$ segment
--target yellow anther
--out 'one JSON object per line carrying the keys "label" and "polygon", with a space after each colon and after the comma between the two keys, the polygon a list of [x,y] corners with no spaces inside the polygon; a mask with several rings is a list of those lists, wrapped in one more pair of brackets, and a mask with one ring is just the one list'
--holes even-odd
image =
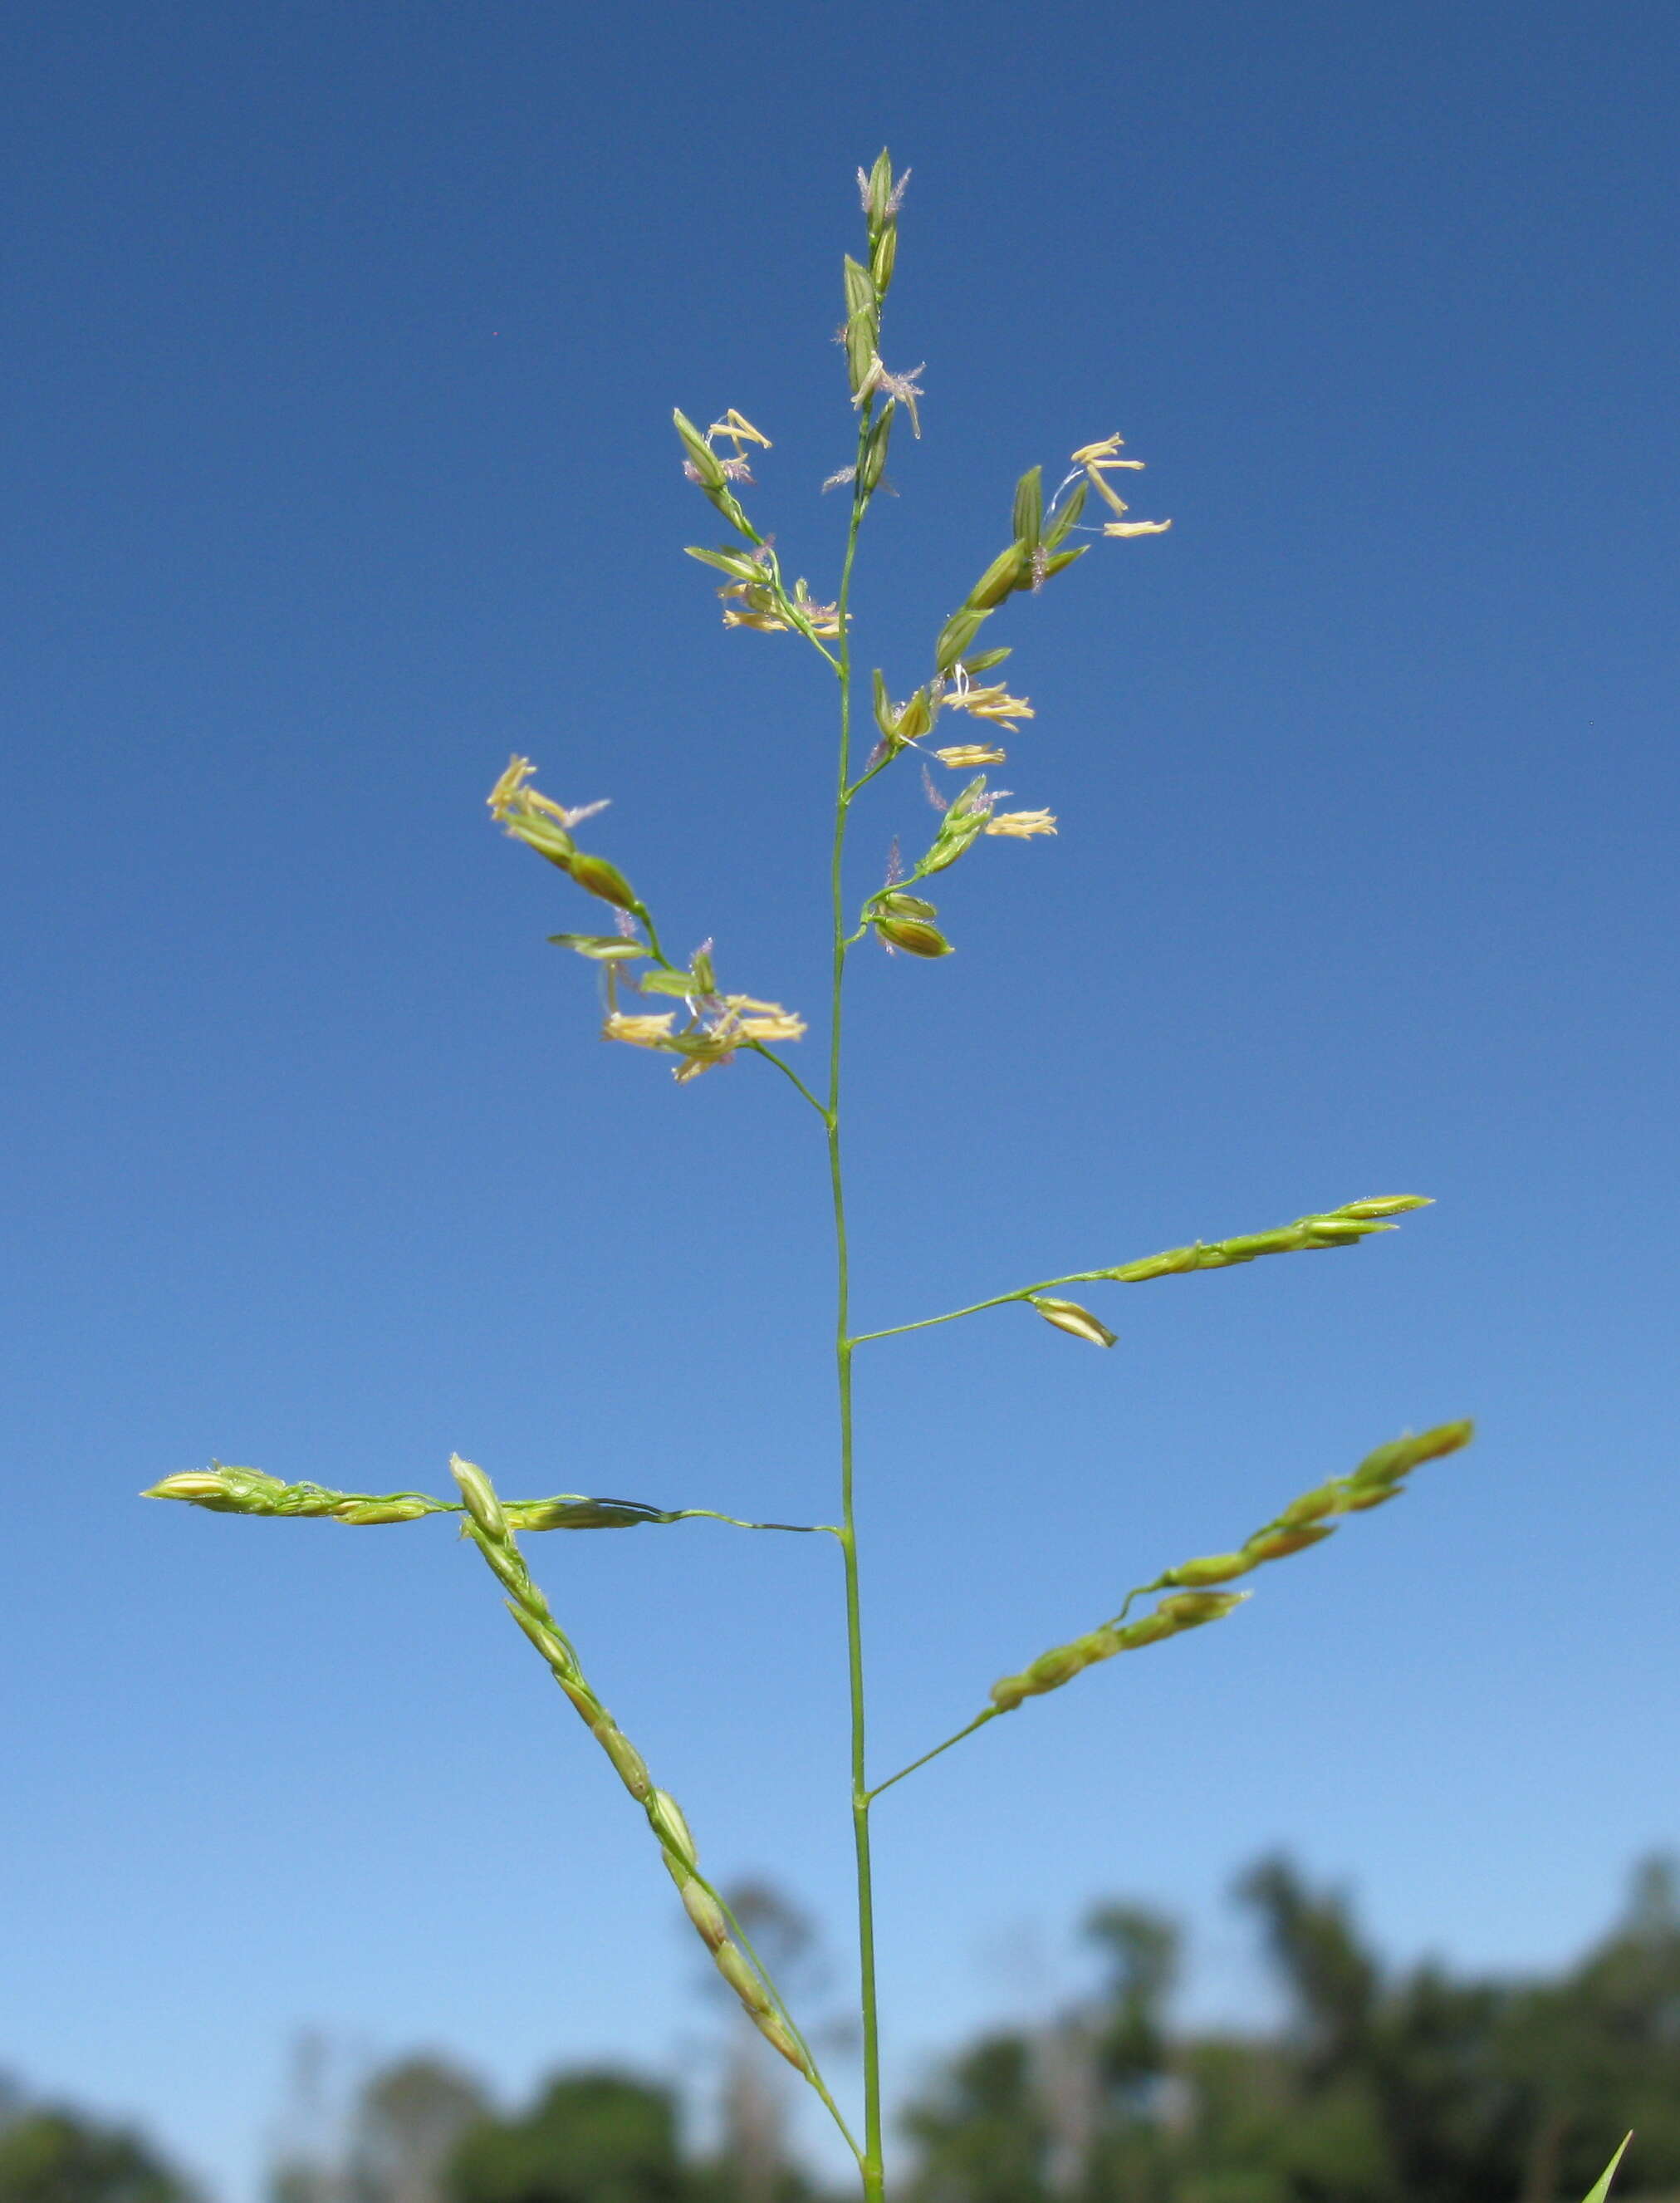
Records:
{"label": "yellow anther", "polygon": [[641,1047],[656,1048],[669,1038],[675,1013],[631,1015],[614,1012],[607,1017],[603,1027],[603,1038]]}
{"label": "yellow anther", "polygon": [[734,407],[728,409],[722,421],[712,423],[707,433],[708,440],[722,435],[734,441],[738,456],[742,444],[749,441],[766,449],[771,448],[771,440],[758,431]]}

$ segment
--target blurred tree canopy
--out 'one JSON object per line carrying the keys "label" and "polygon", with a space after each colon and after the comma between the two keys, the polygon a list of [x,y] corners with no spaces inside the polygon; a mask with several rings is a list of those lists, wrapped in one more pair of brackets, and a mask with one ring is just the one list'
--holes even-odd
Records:
{"label": "blurred tree canopy", "polygon": [[451,2203],[684,2203],[692,2192],[679,2151],[675,2105],[669,2092],[640,2079],[604,2071],[563,2076],[550,2082],[528,2115],[506,2119],[486,2117],[467,2130],[454,2156],[449,2178]]}
{"label": "blurred tree canopy", "polygon": [[353,2203],[446,2203],[448,2175],[465,2135],[489,2117],[489,2104],[475,2082],[434,2055],[412,2056],[375,2074],[360,2090],[351,2129],[348,2185]]}
{"label": "blurred tree canopy", "polygon": [[[1082,1928],[1099,1974],[1093,1995],[1045,2027],[991,2032],[958,2052],[908,2107],[902,2123],[912,2153],[894,2194],[905,2203],[1580,2203],[1630,2126],[1636,2133],[1617,2195],[1680,2201],[1680,1878],[1665,1859],[1638,1868],[1621,1918],[1576,1964],[1546,1980],[1461,1977],[1435,1961],[1396,1970],[1372,1950],[1345,1894],[1310,1883],[1286,1858],[1271,1857],[1249,1869],[1236,1887],[1285,1993],[1282,2023],[1269,2034],[1181,2030],[1172,2022],[1182,1940],[1172,1921],[1122,1902],[1097,1907]],[[769,2055],[754,2036],[724,2066],[721,2155],[708,2164],[683,2155],[675,2093],[633,2074],[590,2070],[551,2077],[527,2112],[498,2117],[473,2080],[437,2056],[414,2056],[335,2090],[318,2040],[303,2044],[292,2131],[271,2170],[271,2203],[806,2203],[815,2192],[785,2153],[774,2065],[763,2080],[741,2061]],[[139,2135],[60,2106],[38,2105],[0,2078],[0,2203],[197,2203],[186,2180]],[[775,1893],[742,1893],[758,1933],[794,1972],[810,1954],[810,1925]]]}
{"label": "blurred tree canopy", "polygon": [[1579,2203],[1630,2126],[1636,2138],[1621,2179],[1626,2196],[1680,2191],[1680,1892],[1671,1864],[1653,1860],[1637,1869],[1626,1912],[1605,1939],[1559,1979],[1534,1982],[1457,1978],[1435,1962],[1394,1972],[1370,1948],[1343,1894],[1312,1887],[1286,1859],[1273,1857],[1250,1869],[1237,1886],[1287,1995],[1286,2023],[1274,2036],[1174,2034],[1168,2017],[1179,1945],[1173,1923],[1134,1906],[1099,1907],[1085,1929],[1104,1961],[1104,1982],[1093,2003],[1044,2031],[994,2035],[958,2056],[909,2111],[905,2125],[921,2153],[910,2190],[917,2203]]}
{"label": "blurred tree canopy", "polygon": [[137,2135],[126,2129],[104,2125],[68,2108],[29,2104],[16,2088],[0,2082],[0,2203],[191,2203],[192,2191],[186,2179]]}

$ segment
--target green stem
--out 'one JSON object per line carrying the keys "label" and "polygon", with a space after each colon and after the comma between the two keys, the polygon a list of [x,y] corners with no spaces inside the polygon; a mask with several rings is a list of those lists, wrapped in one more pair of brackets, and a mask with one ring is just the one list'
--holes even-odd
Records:
{"label": "green stem", "polygon": [[[882,2115],[868,1788],[866,1779],[865,1698],[858,1557],[853,1495],[852,1341],[849,1335],[849,1258],[840,1140],[841,1017],[848,928],[843,895],[844,851],[849,806],[852,685],[848,604],[858,531],[868,499],[858,483],[854,493],[839,595],[840,745],[831,877],[833,948],[828,1099],[826,1114],[837,1260],[836,1356],[840,1424],[842,1527],[851,1735],[851,1798],[855,1851],[865,2114],[862,2178],[865,2203],[880,2203],[884,2193]],[[860,470],[873,405],[866,400],[858,428]]]}
{"label": "green stem", "polygon": [[[893,1786],[923,1767],[1010,1709],[994,1705],[985,1710],[969,1723],[875,1787],[868,1794],[871,1803]],[[1110,1619],[1108,1626],[1115,1628],[1124,1623],[1134,1603],[1139,1598],[1171,1588],[1174,1580],[1170,1571],[1148,1583],[1133,1587],[1128,1593],[1118,1612]],[[1280,1521],[1267,1527],[1283,1527]]]}
{"label": "green stem", "polygon": [[631,915],[640,922],[645,930],[652,955],[660,966],[668,971],[675,971],[681,968],[672,964],[663,950],[653,921],[645,905],[638,901],[630,907]]}
{"label": "green stem", "polygon": [[1026,1286],[939,1315],[854,1336],[854,1344],[894,1336],[950,1322],[985,1310],[1029,1299],[1032,1296],[1069,1284],[1107,1280],[1113,1277],[1111,1272],[1099,1271],[1071,1273]]}
{"label": "green stem", "polygon": [[[857,1336],[854,1344],[929,1327],[1070,1284],[1099,1281],[1135,1285],[1169,1276],[1243,1265],[1266,1255],[1299,1251],[1328,1251],[1359,1243],[1363,1237],[1398,1228],[1371,1214],[1372,1208],[1394,1209],[1428,1205],[1415,1198],[1400,1197],[1389,1203],[1349,1203],[1348,1208],[1298,1219],[1291,1225],[1264,1232],[1171,1249],[1116,1267],[1068,1274],[1020,1288],[940,1315]],[[906,888],[924,875],[920,868],[899,884]],[[866,915],[875,897],[864,906]]]}
{"label": "green stem", "polygon": [[806,1085],[789,1064],[763,1042],[755,1042],[747,1043],[748,1048],[775,1066],[793,1084],[823,1119],[827,1122],[829,1112]]}
{"label": "green stem", "polygon": [[842,1534],[839,1526],[825,1524],[804,1525],[746,1521],[718,1511],[702,1508],[677,1509],[675,1519],[707,1519],[752,1531],[772,1531],[808,1534],[828,1533],[838,1538]]}
{"label": "green stem", "polygon": [[871,1802],[896,1783],[928,1763],[996,1717],[1003,1709],[993,1706],[984,1711],[964,1727],[875,1787],[869,1793]]}
{"label": "green stem", "polygon": [[891,764],[901,752],[890,751],[866,770],[845,792],[848,802]]}

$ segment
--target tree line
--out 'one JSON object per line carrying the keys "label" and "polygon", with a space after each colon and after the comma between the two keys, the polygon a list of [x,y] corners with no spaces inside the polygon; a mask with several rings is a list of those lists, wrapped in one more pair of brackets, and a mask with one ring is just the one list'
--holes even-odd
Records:
{"label": "tree line", "polygon": [[[1621,2194],[1680,2202],[1680,1881],[1671,1862],[1652,1859],[1635,1871],[1624,1913],[1579,1960],[1553,1976],[1521,1980],[1459,1975],[1435,1960],[1396,1969],[1375,1952],[1347,1898],[1275,1857],[1252,1866],[1237,1887],[1285,1995],[1282,2023],[1266,2031],[1180,2029],[1172,2021],[1182,1940],[1170,1919],[1136,1905],[1099,1905],[1082,1925],[1101,1974],[1096,1993],[1045,2026],[991,2031],[952,2056],[902,2111],[904,2203],[1579,2203],[1628,2127],[1636,2130]],[[722,2145],[710,2159],[684,2150],[676,2091],[634,2072],[583,2070],[554,2075],[522,2111],[499,2112],[475,2080],[439,2057],[412,2057],[373,2074],[357,2088],[343,2134],[327,2147],[298,2136],[277,2155],[268,2203],[822,2203],[787,2148],[786,2077],[744,2028],[728,2041],[721,2088]],[[199,2203],[187,2182],[146,2140],[0,2085],[0,2203]],[[773,1891],[739,1893],[787,1968],[810,1963],[810,1926]]]}

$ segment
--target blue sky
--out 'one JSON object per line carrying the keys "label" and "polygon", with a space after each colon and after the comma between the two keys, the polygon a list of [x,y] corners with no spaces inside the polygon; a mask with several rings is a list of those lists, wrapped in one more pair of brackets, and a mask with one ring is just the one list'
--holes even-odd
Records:
{"label": "blue sky", "polygon": [[[596,1042],[584,969],[545,946],[583,899],[494,835],[481,804],[511,751],[568,802],[610,796],[598,844],[687,943],[715,936],[727,981],[816,1014],[823,984],[829,697],[791,640],[728,634],[683,545],[713,538],[667,427],[673,403],[706,420],[729,404],[775,438],[753,508],[824,594],[845,517],[816,484],[848,456],[839,257],[856,245],[852,173],[884,140],[913,168],[886,350],[927,363],[922,443],[897,442],[859,569],[857,648],[896,690],[1003,540],[1015,478],[1117,428],[1148,463],[1136,509],[1172,516],[1160,540],[1104,545],[1003,637],[1036,712],[1006,783],[1063,823],[1055,842],[983,844],[939,901],[960,953],[936,966],[861,954],[855,966],[850,1100],[860,1322],[893,1322],[1049,1273],[1281,1221],[1373,1190],[1437,1196],[1406,1230],[1354,1253],[1114,1290],[1102,1355],[1014,1311],[864,1350],[862,1521],[879,1767],[908,1757],[980,1704],[994,1675],[1089,1624],[1140,1572],[1224,1544],[1406,1425],[1474,1412],[1477,1448],[1421,1474],[1404,1504],[1270,1572],[1241,1616],[1001,1723],[879,1810],[888,2052],[901,2076],[986,2017],[1078,1985],[1070,1926],[1093,1897],[1123,1890],[1178,1909],[1198,1929],[1188,2009],[1252,2016],[1264,1986],[1223,1899],[1234,1869],[1267,1844],[1347,1881],[1394,1952],[1512,1968],[1553,1963],[1607,1918],[1636,1852],[1680,1840],[1672,1650],[1675,16],[1660,6],[770,9],[171,5],[15,14],[6,57],[8,819],[3,1468],[8,1757],[0,2059],[34,2082],[144,2117],[225,2194],[253,2194],[286,2042],[314,2022],[386,2050],[452,2046],[511,2097],[549,2063],[605,2052],[675,2071],[693,2041],[692,1942],[624,1798],[439,1524],[357,1535],[141,1505],[139,1488],[211,1455],[364,1489],[442,1485],[452,1447],[507,1487],[825,1520],[833,1511],[828,1254],[816,1127],[761,1066],[738,1065],[679,1091],[659,1063]],[[816,1541],[752,1539],[707,1525],[537,1544],[533,1559],[620,1719],[683,1801],[719,1875],[772,1871],[843,1940],[847,1852],[834,1555]],[[888,845],[932,824],[908,772],[858,809],[854,880],[870,886]]]}

